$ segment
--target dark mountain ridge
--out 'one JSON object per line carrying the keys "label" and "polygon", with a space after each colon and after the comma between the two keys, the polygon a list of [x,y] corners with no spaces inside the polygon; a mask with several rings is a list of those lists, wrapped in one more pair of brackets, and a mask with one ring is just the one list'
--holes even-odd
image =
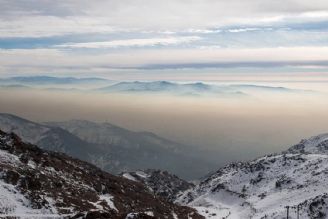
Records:
{"label": "dark mountain ridge", "polygon": [[41,149],[36,146],[22,142],[18,136],[0,131],[0,217],[22,217],[27,218],[31,217],[74,218],[113,218],[168,218],[172,219],[179,218],[202,218],[192,208],[178,206],[155,197],[142,184],[109,174],[90,164],[70,157],[61,153],[46,151]]}
{"label": "dark mountain ridge", "polygon": [[199,158],[195,155],[204,153],[200,151],[193,152],[192,147],[186,146],[160,137],[155,134],[147,132],[135,132],[107,123],[98,123],[86,121],[76,120],[65,122],[55,122],[43,124],[34,122],[9,114],[0,114],[0,129],[9,132],[13,132],[21,137],[23,141],[35,144],[44,149],[66,153],[71,156],[87,161],[105,170],[115,174],[125,171],[134,171],[140,169],[146,169],[153,168],[167,170],[185,179],[193,179],[202,176],[204,172],[209,172],[215,165],[211,162]]}

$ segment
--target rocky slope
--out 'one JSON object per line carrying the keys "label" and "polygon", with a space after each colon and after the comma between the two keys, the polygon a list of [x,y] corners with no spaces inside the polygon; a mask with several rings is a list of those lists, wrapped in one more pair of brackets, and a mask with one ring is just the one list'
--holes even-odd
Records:
{"label": "rocky slope", "polygon": [[299,143],[295,145],[287,150],[287,153],[303,153],[322,154],[328,154],[328,134],[320,134],[322,135],[314,136],[308,139],[304,139]]}
{"label": "rocky slope", "polygon": [[153,193],[157,196],[161,197],[168,201],[172,202],[175,201],[178,196],[183,192],[194,187],[193,184],[181,179],[178,177],[165,171],[148,169],[149,170],[122,173],[121,176],[130,180],[142,183]]}
{"label": "rocky slope", "polygon": [[15,134],[6,134],[0,130],[0,218],[6,217],[43,218],[47,217],[60,218],[64,217],[81,218],[186,218],[202,218],[192,208],[178,206],[155,197],[142,184],[109,174],[88,163],[72,158],[60,153],[45,151],[33,145],[24,143]]}
{"label": "rocky slope", "polygon": [[44,149],[62,152],[79,159],[90,162],[103,169],[112,173],[117,174],[124,171],[134,171],[140,169],[144,169],[153,168],[167,170],[184,178],[188,179],[202,176],[203,174],[212,170],[215,166],[212,162],[208,162],[203,158],[197,158],[194,154],[202,154],[198,151],[192,154],[189,146],[182,145],[160,137],[152,133],[146,132],[135,132],[107,123],[97,123],[86,121],[75,120],[66,122],[55,122],[44,124],[37,123],[9,114],[0,114],[0,129],[9,132],[13,132],[20,136],[23,141],[35,144]]}
{"label": "rocky slope", "polygon": [[281,219],[286,217],[286,206],[290,206],[290,218],[296,218],[297,214],[297,208],[299,208],[299,215],[301,219],[314,218],[328,218],[327,194],[328,188],[328,168],[327,135],[319,135],[302,141],[285,152],[280,154],[265,156],[249,162],[239,162],[228,165],[220,169],[206,178],[194,188],[186,192],[175,201],[178,203],[195,207],[199,212],[208,218],[230,218],[234,219],[247,218],[277,218]]}

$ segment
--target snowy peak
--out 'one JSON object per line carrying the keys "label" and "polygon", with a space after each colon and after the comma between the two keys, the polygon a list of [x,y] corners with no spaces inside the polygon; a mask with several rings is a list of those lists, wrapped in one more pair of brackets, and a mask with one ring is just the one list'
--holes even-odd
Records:
{"label": "snowy peak", "polygon": [[286,151],[289,153],[303,153],[322,154],[328,154],[328,134],[321,134],[321,135],[310,137],[312,138],[302,140],[301,142],[293,146],[289,149]]}
{"label": "snowy peak", "polygon": [[67,156],[63,154],[53,152],[45,151],[33,145],[23,143],[15,134],[6,134],[0,130],[0,218],[94,218],[168,218],[172,219],[176,218],[183,218],[202,219],[193,209],[176,205],[157,198],[146,189],[142,184],[131,181],[124,178],[111,175],[90,164]]}

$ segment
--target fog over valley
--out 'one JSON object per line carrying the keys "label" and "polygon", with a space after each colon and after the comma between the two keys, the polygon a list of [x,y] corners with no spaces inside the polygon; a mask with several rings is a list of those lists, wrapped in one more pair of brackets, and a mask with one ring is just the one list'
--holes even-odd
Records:
{"label": "fog over valley", "polygon": [[[120,81],[103,83],[99,85],[71,84],[61,85],[51,84],[43,85],[41,88],[30,83],[24,82],[27,87],[10,86],[6,85],[1,88],[0,99],[0,112],[8,112],[38,122],[77,120],[85,120],[101,122],[108,122],[135,131],[149,131],[183,144],[213,151],[208,159],[221,165],[240,160],[249,160],[265,154],[278,152],[296,143],[302,138],[327,131],[325,126],[328,120],[326,114],[328,105],[326,101],[327,94],[323,83],[297,83],[257,82],[244,84],[236,82],[224,83],[167,82],[171,90],[167,90],[166,86],[151,88],[165,82],[143,82],[142,87],[137,83],[139,91],[135,90],[136,82],[125,82],[124,86],[128,86],[130,90],[109,91],[103,92],[95,91],[97,86],[102,87],[112,86],[121,83]],[[219,91],[205,91],[191,90],[195,93],[180,93],[185,88],[175,88],[176,83],[181,85],[188,84],[195,85],[220,87]],[[85,92],[90,89],[94,90],[91,92]],[[311,123],[316,125],[310,127]]]}

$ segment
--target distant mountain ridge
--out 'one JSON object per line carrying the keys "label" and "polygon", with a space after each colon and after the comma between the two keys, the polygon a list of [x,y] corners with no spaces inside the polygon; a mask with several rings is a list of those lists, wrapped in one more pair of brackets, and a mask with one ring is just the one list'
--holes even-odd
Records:
{"label": "distant mountain ridge", "polygon": [[134,81],[130,82],[122,82],[118,83],[108,86],[93,90],[97,92],[108,93],[145,93],[158,94],[163,93],[179,95],[192,95],[199,96],[206,95],[222,97],[244,97],[251,96],[255,92],[263,92],[284,93],[288,93],[293,94],[300,93],[304,94],[305,93],[311,94],[316,93],[315,91],[307,90],[294,89],[283,87],[268,86],[264,85],[242,84],[209,84],[201,82],[183,83],[164,81]]}
{"label": "distant mountain ridge", "polygon": [[130,172],[126,172],[119,174],[123,177],[130,180],[144,184],[152,193],[159,197],[161,197],[170,202],[174,202],[181,193],[185,191],[194,187],[195,186],[191,183],[181,179],[178,177],[165,171],[150,169],[146,170],[142,170]]}
{"label": "distant mountain ridge", "polygon": [[180,83],[164,81],[157,81],[147,82],[136,81],[132,82],[122,82],[109,86],[94,90],[98,92],[113,93],[167,93],[179,95],[211,95],[209,94],[232,95],[241,96],[246,94],[239,91],[230,89],[225,89],[225,87],[218,86],[206,84],[201,82],[189,83]]}
{"label": "distant mountain ridge", "polygon": [[[176,174],[183,178],[190,179],[200,177],[203,173],[203,171],[210,171],[215,165],[214,163],[198,158],[199,153],[205,153],[191,146],[186,146],[164,138],[160,137],[153,133],[149,132],[135,132],[107,123],[99,123],[82,120],[70,120],[72,121],[60,122],[51,122],[45,124],[55,127],[59,127],[68,131],[86,142],[99,145],[107,150],[106,147],[110,146],[113,159],[117,159],[126,168],[115,171],[116,172],[128,171],[130,166],[135,166],[134,170],[154,168],[158,169],[167,170]],[[101,159],[96,160],[98,166],[102,166]],[[196,167],[192,169],[188,167]],[[187,172],[185,168],[189,168]],[[189,174],[190,171],[194,174]]]}
{"label": "distant mountain ridge", "polygon": [[0,78],[0,88],[5,89],[30,90],[37,89],[54,92],[58,91],[69,92],[87,92],[102,93],[143,94],[161,94],[183,96],[203,96],[237,98],[250,97],[259,92],[269,92],[275,94],[299,94],[319,94],[319,92],[310,90],[292,89],[292,88],[250,84],[217,84],[201,82],[187,82],[165,81],[118,81],[95,77],[91,78],[65,77],[39,76],[26,76],[20,77]]}
{"label": "distant mountain ridge", "polygon": [[0,114],[0,129],[9,132],[13,132],[21,136],[23,140],[37,145],[44,149],[66,153],[71,156],[90,162],[105,170],[117,174],[123,171],[130,171],[153,168],[167,170],[186,179],[193,179],[201,176],[205,172],[209,172],[215,165],[207,160],[197,158],[196,154],[201,152],[190,153],[190,147],[159,137],[153,133],[141,132],[134,132],[108,123],[100,124],[92,122],[79,120],[57,123],[49,123],[43,124],[32,122],[10,114]]}

